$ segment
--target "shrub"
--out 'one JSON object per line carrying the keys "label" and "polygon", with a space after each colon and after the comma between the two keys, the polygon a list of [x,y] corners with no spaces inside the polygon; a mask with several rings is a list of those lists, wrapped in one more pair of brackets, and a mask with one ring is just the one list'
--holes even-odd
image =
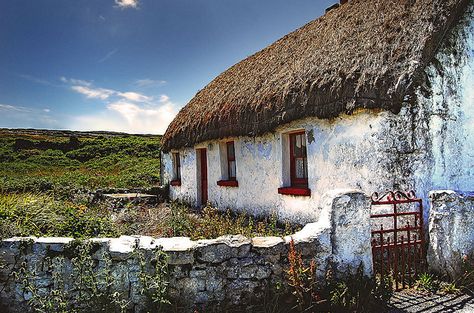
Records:
{"label": "shrub", "polygon": [[415,283],[415,288],[418,290],[430,292],[434,292],[438,290],[439,288],[440,282],[436,279],[434,275],[429,273],[423,273],[418,276],[418,277]]}

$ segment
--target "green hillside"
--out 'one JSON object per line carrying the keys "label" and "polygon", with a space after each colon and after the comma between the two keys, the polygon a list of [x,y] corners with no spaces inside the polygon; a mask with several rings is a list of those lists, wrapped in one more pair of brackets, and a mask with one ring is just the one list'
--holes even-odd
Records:
{"label": "green hillside", "polygon": [[145,135],[131,135],[119,133],[94,132],[49,131],[41,130],[18,130],[0,129],[0,189],[5,192],[20,191],[47,191],[52,190],[57,192],[79,188],[94,189],[112,187],[120,188],[147,187],[158,184],[160,168],[159,160],[161,136]]}

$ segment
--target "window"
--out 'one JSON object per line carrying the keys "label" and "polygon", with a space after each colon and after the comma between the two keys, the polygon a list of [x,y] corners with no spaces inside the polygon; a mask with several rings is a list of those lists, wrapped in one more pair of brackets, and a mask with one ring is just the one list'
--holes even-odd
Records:
{"label": "window", "polygon": [[238,187],[238,183],[236,177],[236,167],[235,148],[234,141],[230,141],[226,142],[220,142],[221,164],[221,175],[222,179],[217,182],[217,185],[221,186],[230,187]]}
{"label": "window", "polygon": [[181,184],[181,166],[180,157],[179,153],[172,153],[173,171],[173,180],[171,181],[171,185],[176,186],[180,186]]}
{"label": "window", "polygon": [[278,188],[278,193],[285,195],[300,196],[310,196],[311,192],[308,186],[308,169],[307,156],[306,137],[304,131],[300,131],[289,133],[282,135],[282,145],[283,143],[282,152],[283,152],[282,159],[283,187]]}
{"label": "window", "polygon": [[234,142],[232,141],[226,143],[227,153],[228,174],[228,180],[236,180],[236,170],[235,153]]}
{"label": "window", "polygon": [[306,139],[304,131],[299,133],[294,133],[289,135],[290,147],[290,165],[291,185],[294,187],[308,187],[308,173],[307,162]]}

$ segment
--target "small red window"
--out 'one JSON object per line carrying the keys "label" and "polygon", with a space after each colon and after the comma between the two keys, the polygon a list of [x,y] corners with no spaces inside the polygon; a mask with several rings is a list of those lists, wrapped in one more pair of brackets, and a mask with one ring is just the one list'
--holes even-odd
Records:
{"label": "small red window", "polygon": [[181,172],[180,157],[179,153],[173,153],[173,180],[181,180]]}
{"label": "small red window", "polygon": [[291,184],[294,187],[308,187],[308,178],[307,157],[306,142],[305,131],[302,132],[294,133],[289,135],[290,143],[290,162]]}
{"label": "small red window", "polygon": [[235,153],[234,142],[232,141],[226,143],[227,151],[228,172],[228,180],[236,180],[236,168]]}

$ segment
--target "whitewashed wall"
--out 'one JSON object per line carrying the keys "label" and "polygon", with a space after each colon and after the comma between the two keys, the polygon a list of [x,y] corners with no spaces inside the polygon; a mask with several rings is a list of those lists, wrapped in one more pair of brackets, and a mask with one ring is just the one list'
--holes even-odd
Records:
{"label": "whitewashed wall", "polygon": [[[415,189],[422,198],[427,199],[427,192],[432,189],[473,189],[474,183],[474,21],[471,9],[463,22],[455,30],[445,46],[441,47],[434,63],[425,69],[429,83],[417,92],[417,100],[414,105],[406,104],[398,114],[382,111],[361,111],[350,116],[344,115],[331,120],[308,118],[282,126],[274,132],[255,138],[246,137],[232,138],[235,142],[238,187],[221,187],[215,183],[221,179],[221,172],[218,141],[206,142],[196,146],[208,148],[209,201],[222,209],[230,208],[260,214],[278,213],[279,218],[302,222],[309,222],[319,218],[321,197],[330,190],[344,188],[356,188],[368,194],[387,189]],[[304,128],[307,136],[309,186],[312,197],[298,197],[278,194],[277,189],[284,186],[287,180],[282,163],[282,133]],[[171,188],[171,198],[186,200],[197,205],[196,151],[188,148],[180,151],[182,156],[182,186]],[[172,173],[171,158],[166,155],[163,159],[165,167],[165,182]]]}

